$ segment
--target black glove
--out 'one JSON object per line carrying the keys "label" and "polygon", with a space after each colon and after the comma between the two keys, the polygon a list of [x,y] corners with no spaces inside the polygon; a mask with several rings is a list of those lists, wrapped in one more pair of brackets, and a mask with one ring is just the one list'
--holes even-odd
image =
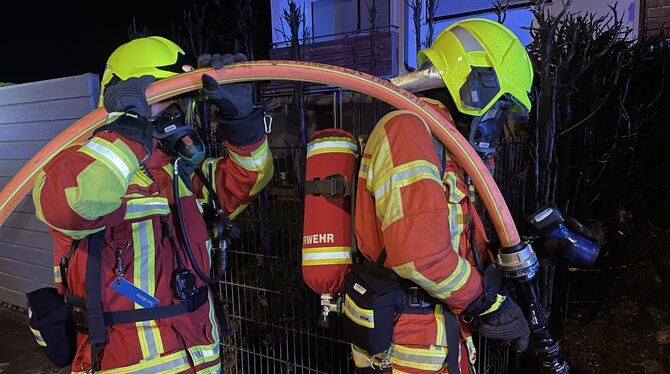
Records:
{"label": "black glove", "polygon": [[[212,102],[218,107],[220,115],[224,118],[238,119],[248,117],[253,111],[252,93],[253,87],[251,83],[237,83],[220,86],[215,79],[205,73],[202,77],[203,91],[207,97]],[[201,55],[198,59],[198,68],[210,66],[217,69],[239,62],[247,61],[247,57],[243,54],[238,53],[234,55],[230,54],[221,55],[215,54],[209,58],[209,54]]]}
{"label": "black glove", "polygon": [[[139,143],[142,144],[147,152],[147,159],[151,154],[153,149],[152,142],[154,129],[151,123],[146,119],[142,117],[129,115],[122,115],[114,121],[98,128],[92,133],[95,135],[100,132],[105,131],[115,132]],[[145,160],[138,160],[141,162]]]}
{"label": "black glove", "polygon": [[474,320],[474,328],[482,336],[492,339],[514,342],[518,353],[527,350],[530,332],[528,324],[520,308],[511,298],[501,291],[502,279],[501,273],[495,264],[491,264],[484,272],[485,291],[481,296],[470,304],[463,314],[466,320]]}
{"label": "black glove", "polygon": [[147,101],[145,93],[146,89],[155,81],[154,77],[149,75],[145,75],[138,78],[134,77],[124,80],[117,81],[116,83],[109,85],[104,89],[104,98],[103,100],[104,106],[108,113],[115,112],[128,112],[136,114],[144,118],[151,118],[151,109]]}
{"label": "black glove", "polygon": [[[253,86],[249,83],[226,84],[222,86],[212,77],[204,73],[202,77],[203,87],[203,93],[219,108],[218,121],[222,128],[224,138],[231,144],[237,146],[243,146],[253,144],[261,140],[264,134],[263,113],[262,109],[254,109],[252,98]],[[211,55],[207,54],[201,55],[198,59],[198,68],[210,66],[217,69],[239,62],[247,61],[247,56],[238,53],[234,55],[230,54],[221,55],[217,54]]]}

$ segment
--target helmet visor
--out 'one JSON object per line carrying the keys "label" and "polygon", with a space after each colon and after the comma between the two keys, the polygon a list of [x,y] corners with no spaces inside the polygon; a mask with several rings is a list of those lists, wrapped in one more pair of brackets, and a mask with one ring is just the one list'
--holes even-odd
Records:
{"label": "helmet visor", "polygon": [[466,114],[476,116],[481,116],[493,105],[505,104],[503,109],[516,114],[528,114],[528,108],[519,99],[512,95],[501,91],[501,87],[495,70],[491,67],[485,67],[471,66],[472,70],[459,90],[460,102],[461,105],[459,109]]}

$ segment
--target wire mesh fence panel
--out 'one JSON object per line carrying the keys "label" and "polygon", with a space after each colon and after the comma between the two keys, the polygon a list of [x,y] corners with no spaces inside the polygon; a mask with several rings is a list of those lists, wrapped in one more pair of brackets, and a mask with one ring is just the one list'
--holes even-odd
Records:
{"label": "wire mesh fence panel", "polygon": [[301,273],[301,251],[303,207],[299,192],[299,166],[296,161],[302,159],[298,148],[281,147],[272,149],[275,156],[275,174],[271,183],[236,221],[242,233],[241,239],[228,253],[228,272],[219,289],[227,312],[230,334],[223,341],[224,373],[354,373],[349,357],[349,346],[339,338],[339,325],[326,329],[317,326],[320,311],[319,298],[303,284]]}
{"label": "wire mesh fence panel", "polygon": [[[340,338],[340,318],[331,319],[335,325],[325,329],[317,325],[320,314],[319,297],[305,286],[301,274],[301,251],[303,207],[300,192],[301,188],[299,160],[303,160],[300,148],[274,146],[275,172],[272,183],[259,195],[235,221],[241,230],[241,239],[228,251],[228,269],[224,280],[219,283],[219,297],[223,301],[227,316],[229,335],[223,338],[222,356],[224,373],[246,374],[275,373],[311,373],[346,374],[355,372],[348,345]],[[509,370],[509,348],[479,337],[475,342],[478,347],[478,361],[476,365],[478,373],[505,374]]]}

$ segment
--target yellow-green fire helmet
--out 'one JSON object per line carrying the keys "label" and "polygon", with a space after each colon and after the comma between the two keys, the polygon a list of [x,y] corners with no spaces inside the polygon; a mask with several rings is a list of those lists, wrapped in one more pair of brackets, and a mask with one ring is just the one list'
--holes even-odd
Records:
{"label": "yellow-green fire helmet", "polygon": [[106,85],[116,76],[122,80],[134,77],[149,75],[158,79],[170,77],[179,74],[175,71],[166,70],[159,68],[173,66],[177,61],[180,54],[186,54],[177,44],[165,38],[156,36],[135,39],[120,46],[111,54],[107,61],[106,66],[101,83],[101,90],[99,107],[103,104],[103,93]]}
{"label": "yellow-green fire helmet", "polygon": [[502,24],[488,20],[475,18],[456,22],[439,34],[431,47],[420,51],[417,56],[419,67],[429,61],[439,73],[460,112],[474,116],[481,116],[495,103],[504,96],[515,104],[517,110],[529,111],[531,107],[529,96],[533,79],[533,68],[527,52],[517,37]]}

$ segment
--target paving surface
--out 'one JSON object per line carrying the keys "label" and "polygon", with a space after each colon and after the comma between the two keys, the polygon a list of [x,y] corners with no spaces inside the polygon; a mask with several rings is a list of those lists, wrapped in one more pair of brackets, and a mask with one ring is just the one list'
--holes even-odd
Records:
{"label": "paving surface", "polygon": [[7,374],[62,374],[70,372],[69,368],[59,369],[53,366],[34,340],[33,336],[29,329],[27,321],[27,315],[23,312],[0,305],[0,373]]}

